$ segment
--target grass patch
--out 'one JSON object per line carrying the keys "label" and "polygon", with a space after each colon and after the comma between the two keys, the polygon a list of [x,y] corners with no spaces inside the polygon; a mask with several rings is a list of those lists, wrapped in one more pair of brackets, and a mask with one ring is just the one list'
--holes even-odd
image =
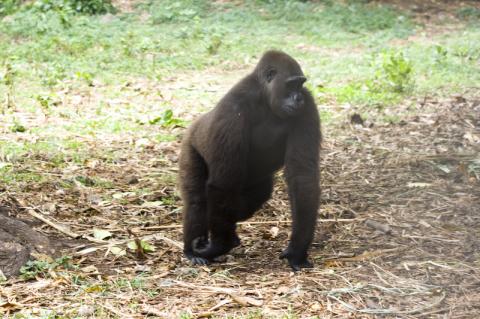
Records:
{"label": "grass patch", "polygon": [[478,24],[478,22],[480,18],[480,9],[473,7],[467,6],[457,10],[456,14],[458,18],[467,20],[470,22]]}
{"label": "grass patch", "polygon": [[[10,165],[39,159],[52,168],[61,168],[71,164],[83,165],[89,156],[110,164],[118,157],[111,147],[97,147],[93,155],[85,143],[109,141],[122,143],[127,139],[133,149],[141,138],[158,143],[179,139],[179,133],[174,129],[188,125],[192,118],[181,118],[185,114],[207,110],[228,88],[221,85],[214,93],[204,90],[210,83],[188,82],[196,76],[209,79],[240,68],[238,79],[253,64],[264,50],[278,48],[290,53],[300,61],[309,78],[308,85],[319,104],[346,104],[384,109],[412,96],[441,91],[447,93],[479,82],[480,33],[473,23],[454,34],[437,35],[428,42],[405,42],[406,37],[417,33],[417,27],[408,14],[385,5],[362,1],[245,1],[241,3],[182,0],[148,1],[139,4],[133,12],[125,13],[108,10],[93,12],[71,9],[74,1],[38,0],[27,5],[11,0],[2,2],[0,13],[5,16],[0,22],[0,109],[4,126],[2,133],[9,134],[8,142],[0,142],[0,154],[7,170]],[[325,126],[336,122],[334,111],[323,107],[320,113]],[[476,10],[465,8],[457,13],[463,17],[475,17]],[[109,5],[105,0],[93,0],[82,3]],[[31,123],[27,118],[46,117],[44,122]],[[34,141],[25,140],[21,134],[40,136]],[[402,39],[402,45],[395,45],[397,39]],[[164,88],[174,82],[176,88]],[[112,13],[100,16],[91,13]],[[34,179],[27,175],[19,179]],[[20,117],[17,112],[30,114]]]}

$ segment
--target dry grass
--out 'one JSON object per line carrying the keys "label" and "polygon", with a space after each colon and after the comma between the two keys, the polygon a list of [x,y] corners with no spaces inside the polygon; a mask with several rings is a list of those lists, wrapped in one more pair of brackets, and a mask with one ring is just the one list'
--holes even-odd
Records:
{"label": "dry grass", "polygon": [[[84,141],[91,149],[108,148],[123,154],[121,160],[109,162],[94,158],[72,173],[49,168],[41,159],[32,159],[22,168],[53,177],[46,182],[30,184],[20,191],[6,191],[0,194],[2,204],[11,206],[21,217],[26,218],[26,212],[18,206],[18,201],[26,203],[56,223],[67,226],[85,239],[70,239],[43,223],[37,223],[38,229],[63,243],[65,254],[73,256],[72,263],[79,267],[68,271],[60,267],[29,281],[11,279],[0,286],[0,311],[7,317],[17,313],[40,315],[44,308],[66,317],[131,318],[157,317],[161,318],[190,317],[303,318],[314,316],[321,318],[370,318],[374,316],[409,318],[475,318],[480,311],[480,156],[480,98],[476,92],[441,100],[431,97],[412,102],[407,108],[416,110],[412,116],[403,116],[399,124],[351,125],[348,111],[336,110],[341,121],[323,128],[326,136],[322,154],[322,203],[317,235],[311,254],[315,269],[293,274],[278,256],[289,237],[289,208],[282,180],[279,176],[274,197],[252,221],[241,225],[239,231],[243,244],[224,259],[224,263],[203,267],[191,267],[181,254],[180,202],[175,189],[176,162],[178,154],[178,141],[136,146],[120,139]],[[157,249],[152,253],[115,256],[109,249],[113,244],[122,248],[134,238],[148,239]],[[59,182],[77,174],[110,181],[112,185],[106,188],[87,187],[78,183],[68,189]],[[110,231],[114,237],[109,240],[92,240],[93,227]],[[406,107],[398,106],[398,114],[406,114]]]}

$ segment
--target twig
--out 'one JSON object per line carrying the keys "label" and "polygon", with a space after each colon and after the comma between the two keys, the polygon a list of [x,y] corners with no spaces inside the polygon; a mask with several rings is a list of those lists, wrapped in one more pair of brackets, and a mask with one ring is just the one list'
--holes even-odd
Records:
{"label": "twig", "polygon": [[33,217],[38,219],[64,234],[68,236],[73,238],[77,238],[81,237],[81,235],[74,232],[69,229],[68,226],[62,225],[58,223],[56,223],[47,218],[43,215],[36,212],[31,208],[27,206],[25,202],[24,203],[21,199],[17,199],[18,203],[27,211],[27,213]]}

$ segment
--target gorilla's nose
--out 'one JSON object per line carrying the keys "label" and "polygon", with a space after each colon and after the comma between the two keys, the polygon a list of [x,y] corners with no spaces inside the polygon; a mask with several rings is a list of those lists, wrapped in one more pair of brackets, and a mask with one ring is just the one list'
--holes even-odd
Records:
{"label": "gorilla's nose", "polygon": [[294,99],[295,102],[299,103],[303,102],[303,98],[302,94],[297,94],[299,93],[295,94]]}

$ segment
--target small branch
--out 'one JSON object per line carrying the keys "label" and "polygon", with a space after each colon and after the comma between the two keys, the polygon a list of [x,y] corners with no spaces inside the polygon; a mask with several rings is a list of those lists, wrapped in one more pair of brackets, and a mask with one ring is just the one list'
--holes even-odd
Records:
{"label": "small branch", "polygon": [[68,226],[62,225],[58,223],[56,223],[52,221],[43,215],[38,213],[31,208],[27,206],[25,202],[24,203],[21,199],[17,199],[18,203],[26,210],[29,215],[40,220],[46,224],[66,235],[73,238],[77,238],[81,237],[81,235],[74,232],[69,229]]}

